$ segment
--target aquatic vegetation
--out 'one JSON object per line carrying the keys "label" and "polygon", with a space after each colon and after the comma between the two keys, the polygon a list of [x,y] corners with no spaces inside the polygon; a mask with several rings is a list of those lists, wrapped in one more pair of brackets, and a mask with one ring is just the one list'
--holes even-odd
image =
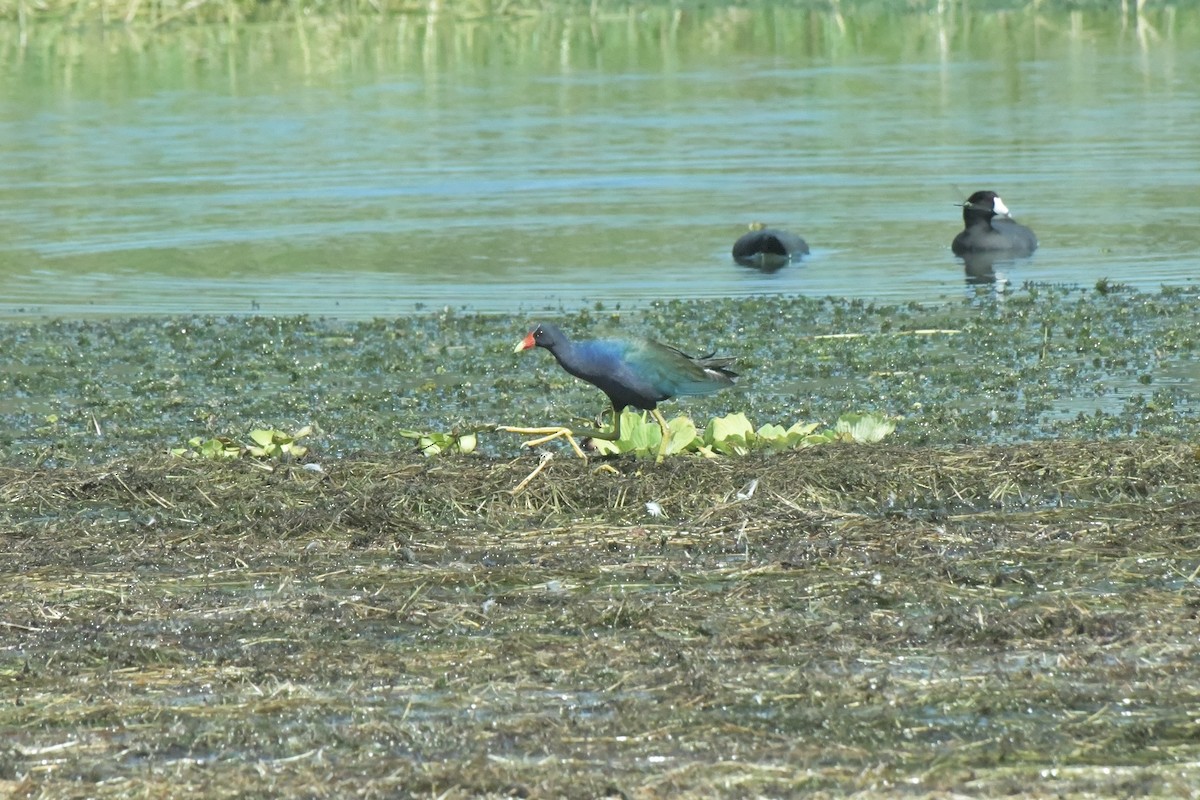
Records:
{"label": "aquatic vegetation", "polygon": [[254,429],[249,432],[249,443],[239,442],[227,436],[206,437],[198,436],[190,438],[185,447],[172,448],[170,452],[173,456],[185,458],[199,458],[211,460],[233,459],[247,457],[262,460],[280,460],[299,459],[308,451],[307,447],[297,444],[298,440],[313,434],[313,426],[306,426],[293,433],[272,429]]}
{"label": "aquatic vegetation", "polygon": [[[248,446],[239,433],[266,426],[289,432],[320,419],[322,459],[417,445],[396,432],[476,431],[476,452],[489,457],[512,457],[513,439],[488,433],[493,423],[568,421],[580,410],[599,411],[597,389],[557,369],[533,367],[511,353],[512,320],[487,315],[437,312],[361,323],[309,318],[189,317],[62,321],[34,320],[0,323],[0,349],[10,361],[0,377],[0,462],[54,465],[103,461],[163,450],[197,434],[225,433]],[[1195,323],[1198,290],[1108,293],[1033,284],[1010,293],[1003,304],[873,305],[829,298],[764,297],[751,300],[667,301],[649,309],[592,311],[571,321],[581,336],[601,336],[614,331],[657,334],[688,347],[738,353],[739,382],[718,396],[689,398],[684,408],[699,428],[734,408],[761,425],[823,420],[829,425],[848,409],[867,410],[904,422],[889,438],[905,444],[971,444],[1155,434],[1187,439],[1200,433],[1195,397],[1200,390],[1200,340]],[[683,445],[694,438],[675,429]]]}
{"label": "aquatic vegetation", "polygon": [[425,432],[408,429],[403,429],[397,432],[402,438],[416,440],[418,449],[424,456],[431,457],[450,452],[465,454],[473,453],[478,446],[477,431],[457,432]]}
{"label": "aquatic vegetation", "polygon": [[[739,412],[712,419],[701,432],[690,417],[678,416],[668,421],[669,437],[666,454],[694,453],[710,458],[720,455],[739,456],[758,450],[784,450],[797,449],[840,441],[864,443],[878,442],[895,430],[895,422],[881,414],[849,414],[841,416],[833,428],[818,430],[819,423],[796,423],[786,428],[779,424],[769,423],[756,428],[745,413]],[[646,412],[640,413],[627,409],[622,414],[622,437],[617,441],[592,440],[592,446],[600,455],[632,454],[643,456],[656,455],[661,441],[661,432],[656,422],[649,420]]]}
{"label": "aquatic vegetation", "polygon": [[[712,419],[702,431],[690,417],[682,415],[668,420],[669,441],[663,453],[670,454],[696,454],[709,458],[746,455],[754,451],[798,449],[835,442],[875,443],[895,431],[895,421],[880,414],[847,414],[840,417],[832,428],[818,430],[819,423],[796,423],[788,427],[770,423],[755,428],[744,412],[739,412]],[[641,457],[653,457],[659,455],[662,435],[660,426],[648,413],[627,409],[621,413],[621,437],[615,440],[593,438],[588,441],[594,453],[602,456],[631,454]],[[461,431],[438,432],[403,429],[396,431],[400,436],[417,442],[417,450],[428,457],[451,453],[469,454],[475,452],[479,444],[478,434],[485,431],[521,432],[505,426],[490,426]],[[575,430],[574,435],[587,438],[585,430]]]}

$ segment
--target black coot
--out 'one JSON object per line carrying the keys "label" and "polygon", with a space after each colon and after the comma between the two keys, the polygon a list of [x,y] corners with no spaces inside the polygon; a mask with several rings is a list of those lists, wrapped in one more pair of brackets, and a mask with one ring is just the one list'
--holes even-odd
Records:
{"label": "black coot", "polygon": [[767,227],[761,223],[752,223],[749,231],[738,239],[733,246],[732,255],[737,264],[769,271],[777,270],[791,261],[809,253],[809,247],[803,238],[791,232]]}
{"label": "black coot", "polygon": [[956,255],[963,256],[970,253],[993,252],[1001,251],[1013,257],[1030,256],[1038,246],[1037,239],[1031,230],[1012,219],[1006,206],[998,195],[991,191],[978,191],[971,195],[963,206],[964,229],[952,241],[952,250]]}

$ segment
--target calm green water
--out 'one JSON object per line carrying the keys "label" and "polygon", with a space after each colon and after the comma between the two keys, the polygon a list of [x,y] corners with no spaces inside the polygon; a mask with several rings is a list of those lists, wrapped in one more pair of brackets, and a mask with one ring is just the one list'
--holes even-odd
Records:
{"label": "calm green water", "polygon": [[[1043,244],[1031,261],[997,267],[1001,280],[1091,284],[1102,277],[1147,288],[1194,283],[1200,268],[1200,10],[1156,7],[1139,17],[1117,11],[1015,11],[830,12],[764,7],[473,22],[419,17],[290,22],[241,28],[189,28],[143,36],[119,29],[97,32],[0,30],[0,316],[205,312],[307,313],[355,318],[406,313],[422,304],[514,312],[598,302],[634,305],[668,297],[717,297],[779,292],[920,301],[960,297],[967,291],[963,264],[948,251],[961,219],[955,204],[976,188],[997,189],[1017,218],[1034,228]],[[813,255],[769,276],[733,265],[728,248],[753,219],[792,229],[808,238]]]}

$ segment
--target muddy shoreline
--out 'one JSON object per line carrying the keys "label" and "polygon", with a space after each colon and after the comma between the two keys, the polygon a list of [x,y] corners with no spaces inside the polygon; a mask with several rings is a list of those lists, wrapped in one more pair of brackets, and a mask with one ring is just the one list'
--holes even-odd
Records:
{"label": "muddy shoreline", "polygon": [[615,473],[558,456],[516,496],[509,491],[537,465],[536,459],[378,457],[343,460],[318,473],[295,467],[152,459],[73,468],[0,470],[5,559],[15,567],[0,590],[5,632],[0,782],[12,796],[427,796],[867,796],[1152,794],[1185,797],[1196,784],[1198,653],[1200,462],[1195,447],[1159,440],[942,448],[899,445],[830,445],[798,453],[715,461],[618,462]]}

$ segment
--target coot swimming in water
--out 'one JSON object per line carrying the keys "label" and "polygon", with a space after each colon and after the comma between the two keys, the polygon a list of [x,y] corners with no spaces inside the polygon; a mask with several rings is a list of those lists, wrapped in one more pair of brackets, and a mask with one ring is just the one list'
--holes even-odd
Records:
{"label": "coot swimming in water", "polygon": [[809,253],[809,245],[799,236],[787,231],[767,227],[761,223],[752,223],[748,232],[740,237],[732,247],[732,256],[738,264],[769,271],[777,270],[792,260]]}
{"label": "coot swimming in water", "polygon": [[964,229],[953,240],[952,251],[959,256],[969,253],[1003,251],[1014,257],[1031,255],[1038,245],[1037,239],[1030,229],[1014,221],[1000,197],[993,191],[978,191],[971,195],[963,206]]}

